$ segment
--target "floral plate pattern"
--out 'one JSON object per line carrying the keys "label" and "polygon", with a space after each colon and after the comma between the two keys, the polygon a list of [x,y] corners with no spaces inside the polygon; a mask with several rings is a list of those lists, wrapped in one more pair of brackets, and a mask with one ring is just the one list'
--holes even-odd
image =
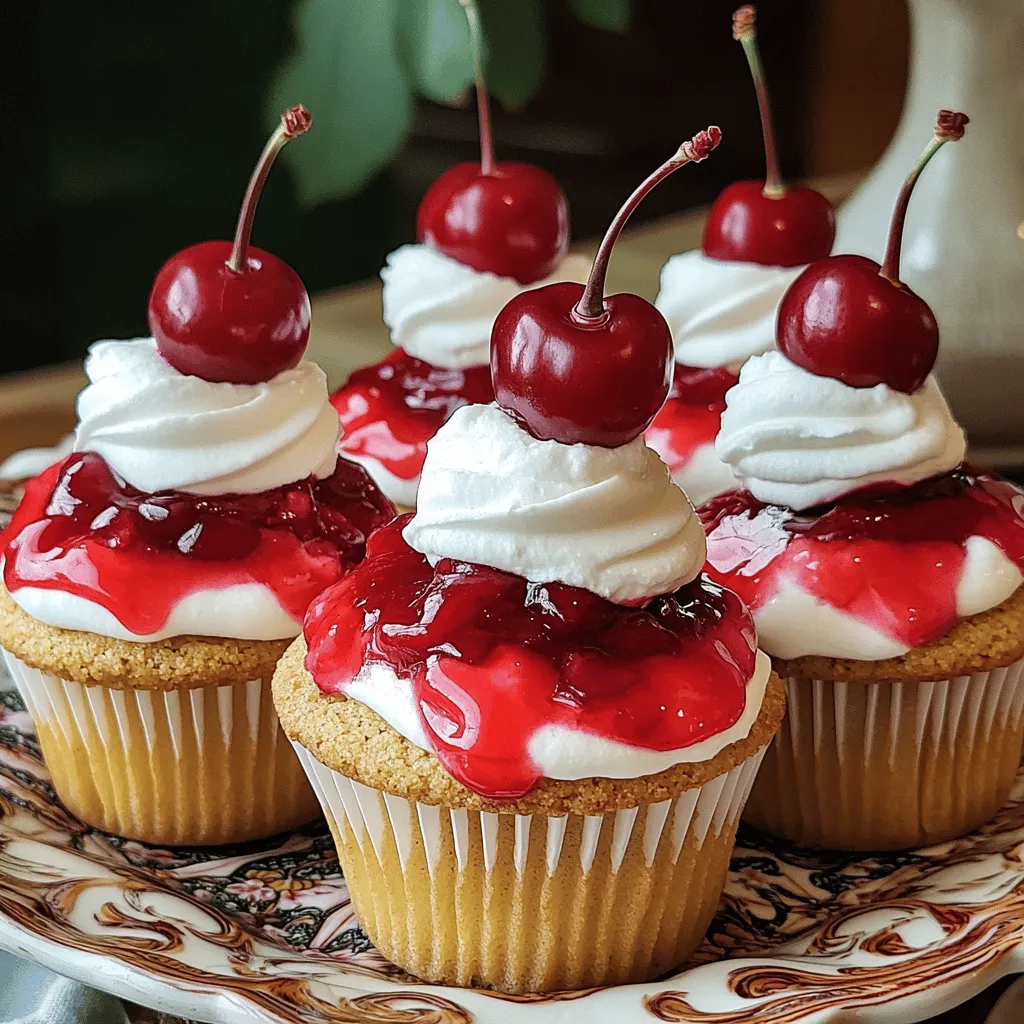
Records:
{"label": "floral plate pattern", "polygon": [[55,798],[26,712],[14,690],[0,690],[0,946],[126,998],[194,1019],[231,1024],[258,1021],[293,1024],[552,1024],[581,1020],[622,1024],[783,1024],[856,1019],[867,1024],[923,1019],[968,998],[1004,974],[1024,967],[1024,772],[1018,780],[1011,803],[994,821],[970,837],[912,853],[866,857],[798,851],[749,830],[742,831],[723,901],[704,945],[684,969],[661,982],[553,996],[516,998],[423,985],[385,962],[358,926],[325,824],[259,844],[202,851],[160,849],[93,831],[70,817]]}

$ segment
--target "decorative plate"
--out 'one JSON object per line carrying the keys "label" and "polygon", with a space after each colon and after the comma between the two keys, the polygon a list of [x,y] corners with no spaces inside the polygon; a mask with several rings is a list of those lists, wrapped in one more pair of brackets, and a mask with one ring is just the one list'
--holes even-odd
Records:
{"label": "decorative plate", "polygon": [[358,925],[325,826],[238,848],[196,851],[160,849],[98,833],[73,820],[55,798],[28,717],[15,691],[0,690],[0,946],[135,1002],[202,1021],[375,1024],[555,1024],[585,1019],[623,1024],[786,1024],[847,1019],[846,1010],[864,1024],[923,1019],[965,1000],[1007,972],[1024,970],[1024,775],[1018,779],[1013,802],[991,824],[968,838],[911,853],[870,857],[814,854],[785,847],[749,830],[742,833],[722,904],[705,943],[685,969],[659,983],[521,999],[422,985],[382,960]]}

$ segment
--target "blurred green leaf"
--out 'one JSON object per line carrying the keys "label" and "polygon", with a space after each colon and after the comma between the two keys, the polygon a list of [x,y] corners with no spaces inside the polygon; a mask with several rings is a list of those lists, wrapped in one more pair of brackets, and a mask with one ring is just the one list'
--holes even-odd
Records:
{"label": "blurred green leaf", "polygon": [[267,103],[267,124],[276,124],[282,110],[301,101],[314,116],[311,133],[287,147],[283,155],[294,171],[300,202],[309,207],[356,192],[398,153],[410,126],[413,109],[412,96],[398,52],[396,18],[407,9],[403,0],[301,0],[295,11],[295,49],[270,88]]}
{"label": "blurred green leaf", "polygon": [[490,42],[486,70],[489,91],[506,107],[515,108],[522,107],[537,91],[542,81],[546,65],[547,41],[544,0],[478,0],[485,37]]}
{"label": "blurred green leaf", "polygon": [[468,23],[464,12],[458,0],[403,0],[398,23],[400,50],[416,91],[426,98],[438,102],[449,102],[461,93],[473,80],[473,61]]}
{"label": "blurred green leaf", "polygon": [[569,0],[569,6],[576,16],[585,23],[600,29],[619,33],[623,33],[629,30],[632,17],[632,0]]}

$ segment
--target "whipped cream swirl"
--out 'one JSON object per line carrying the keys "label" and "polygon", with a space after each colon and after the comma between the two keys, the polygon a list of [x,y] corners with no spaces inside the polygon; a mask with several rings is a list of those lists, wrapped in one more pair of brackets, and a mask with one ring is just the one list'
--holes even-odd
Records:
{"label": "whipped cream swirl", "polygon": [[551,277],[525,286],[514,279],[480,271],[465,265],[424,244],[408,244],[391,253],[381,273],[383,284],[383,318],[390,330],[393,343],[414,357],[439,367],[457,369],[489,363],[490,332],[497,314],[513,297],[521,292],[559,281],[585,281],[592,261],[580,256],[568,255]]}
{"label": "whipped cream swirl", "polygon": [[676,361],[683,365],[706,368],[740,365],[750,357],[774,348],[777,308],[782,296],[804,267],[775,267],[754,263],[716,260],[696,250],[671,257],[662,270],[660,288],[655,304],[670,326],[675,344]]}
{"label": "whipped cream swirl", "polygon": [[312,475],[321,479],[334,471],[339,430],[338,415],[329,403],[326,376],[317,365],[305,361],[261,384],[214,383],[180,373],[162,358],[152,337],[128,341],[100,341],[91,346],[84,367],[90,383],[78,397],[78,424],[73,448],[97,452],[129,484],[147,493],[176,490],[205,495],[264,492]]}
{"label": "whipped cream swirl", "polygon": [[673,591],[697,577],[707,554],[702,527],[685,495],[671,480],[668,468],[641,437],[616,449],[535,439],[494,404],[466,406],[456,411],[428,444],[415,516],[404,529],[405,540],[434,564],[445,557],[492,566],[538,583],[561,582],[588,590],[613,602],[631,606]]}
{"label": "whipped cream swirl", "polygon": [[950,470],[961,464],[965,453],[965,435],[952,415],[933,376],[914,394],[908,395],[881,384],[871,388],[853,388],[833,378],[818,376],[792,363],[779,352],[770,352],[750,359],[741,370],[738,384],[729,391],[715,448],[722,460],[731,465],[742,485],[761,501],[800,510],[828,502],[867,485],[880,482],[910,484]]}

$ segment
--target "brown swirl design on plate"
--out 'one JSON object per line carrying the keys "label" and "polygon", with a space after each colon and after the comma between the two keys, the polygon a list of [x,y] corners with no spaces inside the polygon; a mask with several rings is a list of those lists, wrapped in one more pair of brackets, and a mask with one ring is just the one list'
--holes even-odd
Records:
{"label": "brown swirl design on plate", "polygon": [[[54,798],[29,719],[15,693],[0,691],[0,935],[30,937],[65,955],[98,954],[130,970],[140,999],[146,989],[218,996],[223,1019],[261,1017],[286,1024],[506,1024],[520,1020],[541,1024],[574,999],[577,1019],[602,1019],[602,990],[519,997],[475,993],[476,1020],[455,989],[408,990],[416,981],[382,959],[358,926],[326,826],[240,847],[202,850],[157,848],[95,832],[73,819]],[[878,856],[823,854],[794,849],[748,830],[741,833],[725,894],[706,941],[687,967],[660,986],[635,987],[630,1011],[616,1003],[615,1024],[655,1019],[703,1024],[789,1024],[820,1010],[880,1006],[965,979],[1002,974],[1014,951],[1024,950],[1024,805],[1013,804],[977,834],[930,851]],[[746,958],[731,971],[718,961]],[[1015,795],[1024,797],[1024,778]]]}

